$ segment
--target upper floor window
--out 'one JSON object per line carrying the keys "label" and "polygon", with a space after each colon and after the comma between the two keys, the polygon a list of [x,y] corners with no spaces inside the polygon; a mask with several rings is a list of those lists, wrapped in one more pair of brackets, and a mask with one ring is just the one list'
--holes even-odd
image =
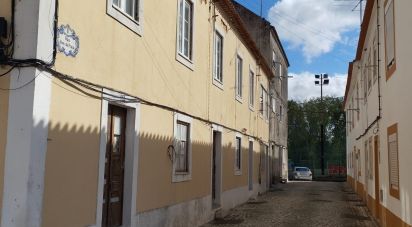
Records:
{"label": "upper floor window", "polygon": [[260,109],[262,116],[266,119],[268,119],[268,97],[266,89],[261,85],[260,102]]}
{"label": "upper floor window", "polygon": [[283,119],[283,107],[281,104],[279,107],[279,121],[282,121]]}
{"label": "upper floor window", "polygon": [[388,80],[391,75],[392,75],[396,68],[395,51],[395,35],[394,14],[394,1],[392,0],[388,0],[385,7],[385,37],[386,59],[386,76]]}
{"label": "upper floor window", "polygon": [[250,71],[249,76],[249,105],[250,107],[254,107],[254,102],[255,94],[254,96],[255,90],[255,84],[254,86],[255,80],[255,75],[253,71]]}
{"label": "upper floor window", "polygon": [[223,37],[220,33],[216,31],[215,35],[214,48],[214,65],[213,69],[214,77],[215,80],[221,83],[223,83]]}
{"label": "upper floor window", "polygon": [[113,0],[112,4],[115,7],[120,11],[130,17],[134,20],[138,21],[139,19],[139,1],[137,0]]}
{"label": "upper floor window", "polygon": [[242,82],[243,78],[243,61],[241,57],[239,56],[237,56],[236,65],[236,97],[238,98],[242,98],[242,88],[243,86]]}
{"label": "upper floor window", "polygon": [[130,29],[140,35],[141,35],[142,31],[141,23],[142,17],[142,13],[141,4],[142,0],[107,0],[107,13],[111,16]]}
{"label": "upper floor window", "polygon": [[275,60],[277,60],[276,56],[276,52],[274,51],[272,51],[272,67],[275,68],[276,68],[277,61]]}
{"label": "upper floor window", "polygon": [[179,2],[179,6],[178,31],[178,51],[180,55],[191,61],[192,59],[193,36],[193,5],[191,1],[189,0],[180,0]]}

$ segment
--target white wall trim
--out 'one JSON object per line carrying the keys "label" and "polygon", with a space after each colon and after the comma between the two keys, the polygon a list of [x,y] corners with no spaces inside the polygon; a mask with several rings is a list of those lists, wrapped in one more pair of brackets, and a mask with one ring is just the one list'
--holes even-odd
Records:
{"label": "white wall trim", "polygon": [[[103,194],[104,186],[104,181],[105,159],[107,139],[107,125],[109,104],[127,108],[126,125],[126,139],[125,162],[124,181],[123,216],[123,227],[135,227],[135,220],[137,213],[136,203],[137,199],[138,162],[139,150],[140,113],[140,103],[130,103],[124,102],[119,99],[119,100],[112,101],[102,100],[101,121],[100,141],[98,177],[98,188],[96,210],[96,222],[95,227],[101,227],[102,221]],[[124,99],[132,98],[110,90],[104,89],[104,93],[103,98],[109,98],[107,94],[126,97]]]}
{"label": "white wall trim", "polygon": [[[19,227],[23,226],[38,227],[42,226],[43,197],[46,156],[48,142],[47,142],[49,127],[49,117],[52,91],[50,75],[35,68],[23,68],[12,71],[10,79],[10,88],[25,86],[20,89],[9,91],[9,101],[7,131],[7,139],[5,151],[3,196],[1,216],[1,227]],[[20,59],[35,58],[50,62],[53,50],[53,36],[49,30],[53,25],[55,0],[39,0],[35,1],[23,1],[15,6],[15,57]]]}
{"label": "white wall trim", "polygon": [[213,124],[212,125],[213,131],[223,132],[223,128],[225,127],[219,125]]}
{"label": "white wall trim", "polygon": [[186,181],[188,181],[192,179],[192,146],[193,130],[193,126],[192,121],[194,120],[190,117],[179,113],[174,113],[173,131],[174,139],[174,147],[176,147],[176,142],[175,144],[177,132],[177,121],[181,121],[186,123],[190,125],[189,127],[189,131],[188,152],[188,172],[186,173],[176,173],[176,164],[174,158],[174,154],[173,157],[172,178],[172,182],[175,183]]}

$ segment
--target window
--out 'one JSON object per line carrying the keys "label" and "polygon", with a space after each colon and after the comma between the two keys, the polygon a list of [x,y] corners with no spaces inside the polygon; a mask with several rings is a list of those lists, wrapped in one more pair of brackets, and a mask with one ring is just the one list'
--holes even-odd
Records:
{"label": "window", "polygon": [[113,7],[115,7],[120,11],[128,16],[134,20],[138,21],[139,19],[139,10],[138,12],[139,6],[139,1],[137,0],[113,0],[112,3]]}
{"label": "window", "polygon": [[276,68],[276,62],[277,64],[276,59],[277,59],[276,56],[276,52],[274,51],[272,51],[272,67],[275,68]]}
{"label": "window", "polygon": [[223,74],[222,76],[223,68],[223,39],[222,35],[217,32],[215,33],[214,52],[214,71],[213,69],[214,75],[214,80],[215,80],[222,84],[223,82]]}
{"label": "window", "polygon": [[254,82],[255,80],[255,76],[253,71],[250,71],[249,76],[249,103],[250,107],[254,107],[254,97],[255,97],[254,95],[255,91],[254,87],[255,88]]}
{"label": "window", "polygon": [[261,86],[260,101],[260,111],[264,119],[268,119],[268,101],[267,92],[264,88],[262,84]]}
{"label": "window", "polygon": [[394,2],[393,0],[389,0],[386,4],[385,19],[385,38],[386,60],[386,76],[388,80],[391,75],[392,75],[396,68],[395,51],[395,36],[394,15]]}
{"label": "window", "polygon": [[193,5],[191,1],[189,0],[180,0],[179,2],[179,6],[178,31],[178,53],[182,56],[188,60],[192,60],[193,26]]}
{"label": "window", "polygon": [[369,175],[370,170],[369,161],[370,157],[369,156],[368,144],[368,140],[366,140],[364,145],[365,159],[365,180],[367,180]]}
{"label": "window", "polygon": [[371,60],[371,54],[369,51],[368,62],[367,70],[368,82],[368,90],[370,91],[372,87],[372,74],[373,70],[372,70],[373,68]]}
{"label": "window", "polygon": [[242,90],[243,84],[242,86],[243,74],[242,70],[243,68],[243,61],[241,57],[239,56],[237,56],[236,65],[236,98],[242,98]]}
{"label": "window", "polygon": [[235,156],[235,171],[238,172],[241,170],[241,137],[236,136],[238,137],[236,137]]}
{"label": "window", "polygon": [[369,140],[369,179],[373,180],[373,172],[374,174],[373,165],[373,149],[372,136]]}
{"label": "window", "polygon": [[356,105],[357,113],[357,121],[361,120],[360,119],[360,104],[359,100],[360,102],[359,91],[359,86],[357,82],[356,87],[356,93],[357,91],[356,99],[357,107]]}
{"label": "window", "polygon": [[378,74],[378,66],[377,51],[376,42],[374,39],[373,48],[373,64],[372,62],[373,66],[373,83],[375,84],[376,80],[377,82]]}
{"label": "window", "polygon": [[281,104],[279,107],[279,121],[282,121],[283,119],[283,107]]}
{"label": "window", "polygon": [[187,173],[188,171],[188,154],[189,128],[189,124],[179,121],[177,123],[176,140],[175,155],[176,169],[175,167],[176,172],[180,172]]}
{"label": "window", "polygon": [[389,177],[390,191],[390,195],[398,199],[400,198],[399,187],[399,166],[398,145],[398,125],[394,124],[387,129],[388,142],[388,146],[389,168]]}
{"label": "window", "polygon": [[275,113],[276,113],[276,99],[272,97],[272,112]]}
{"label": "window", "polygon": [[192,148],[191,141],[191,124],[192,120],[190,117],[180,114],[175,114],[174,133],[174,146],[173,153],[171,153],[171,157],[173,161],[173,167],[172,182],[177,182],[186,181],[191,179],[191,168],[192,170],[191,161]]}
{"label": "window", "polygon": [[140,6],[142,1],[143,0],[107,0],[107,14],[111,16],[130,29],[140,35],[141,35],[142,31],[141,23],[142,19],[142,10]]}

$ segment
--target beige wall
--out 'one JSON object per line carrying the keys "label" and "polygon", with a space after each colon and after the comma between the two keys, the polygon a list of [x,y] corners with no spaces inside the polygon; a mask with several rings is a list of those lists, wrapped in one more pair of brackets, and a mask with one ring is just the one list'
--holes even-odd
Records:
{"label": "beige wall", "polygon": [[[101,101],[74,94],[72,88],[69,88],[60,81],[53,79],[48,142],[46,160],[42,226],[48,227],[61,226],[61,227],[84,226],[95,223],[96,204],[97,194],[98,162],[100,135],[100,123]],[[70,91],[62,89],[61,85]]]}
{"label": "beige wall", "polygon": [[[178,183],[172,183],[172,164],[167,155],[167,146],[173,143],[173,112],[156,107],[142,105],[140,115],[140,135],[138,175],[137,212],[143,212],[211,195],[211,167],[212,135],[211,122],[223,126],[222,177],[224,191],[248,185],[248,146],[249,136],[254,137],[254,182],[258,183],[260,152],[260,141],[268,142],[269,124],[259,113],[260,84],[264,85],[268,92],[268,79],[264,72],[260,70],[253,55],[243,43],[230,23],[228,18],[217,11],[216,25],[224,34],[224,81],[223,90],[212,84],[213,26],[209,4],[199,0],[195,0],[194,49],[193,70],[176,61],[176,35],[177,1],[144,0],[143,36],[136,34],[106,14],[106,1],[75,1],[61,0],[59,4],[59,25],[69,24],[80,38],[80,47],[78,55],[74,58],[58,53],[55,67],[57,71],[85,80],[109,87],[152,102],[162,104],[197,117],[205,121],[193,119],[192,152],[192,180]],[[91,98],[53,78],[45,178],[42,225],[46,227],[59,226],[84,226],[95,224],[98,175],[98,165],[101,117],[101,100]],[[234,175],[234,149],[235,133],[232,129],[245,132],[242,136],[242,173],[239,177]],[[243,62],[243,98],[240,102],[235,99],[235,67],[237,52],[241,55]],[[255,87],[255,104],[253,110],[249,109],[249,69],[253,70],[256,76]],[[7,122],[7,93],[0,93],[0,122]],[[4,160],[5,127],[1,127],[0,146],[0,163]],[[0,85],[4,88],[8,83],[8,78],[0,78]],[[2,6],[10,4],[5,0],[0,0]],[[0,168],[0,177],[4,176]]]}
{"label": "beige wall", "polygon": [[194,120],[191,125],[192,129],[192,179],[188,181],[176,183],[172,183],[172,164],[167,152],[167,147],[173,144],[173,131],[174,117],[172,112],[167,111],[154,107],[145,106],[143,105],[141,109],[141,127],[139,153],[139,170],[137,206],[139,212],[147,211],[153,209],[188,201],[197,198],[201,198],[211,193],[211,151],[212,147],[210,143],[211,139],[211,128],[201,122]]}

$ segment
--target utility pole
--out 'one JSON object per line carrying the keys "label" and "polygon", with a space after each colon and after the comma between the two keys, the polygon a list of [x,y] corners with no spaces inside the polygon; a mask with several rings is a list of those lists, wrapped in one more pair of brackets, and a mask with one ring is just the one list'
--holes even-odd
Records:
{"label": "utility pole", "polygon": [[321,87],[321,104],[322,108],[321,115],[320,137],[320,144],[321,148],[320,151],[321,155],[320,159],[321,165],[321,175],[325,175],[324,148],[324,117],[323,92],[323,86],[329,84],[329,81],[328,74],[322,74],[318,75],[315,75],[315,85],[317,85]]}

